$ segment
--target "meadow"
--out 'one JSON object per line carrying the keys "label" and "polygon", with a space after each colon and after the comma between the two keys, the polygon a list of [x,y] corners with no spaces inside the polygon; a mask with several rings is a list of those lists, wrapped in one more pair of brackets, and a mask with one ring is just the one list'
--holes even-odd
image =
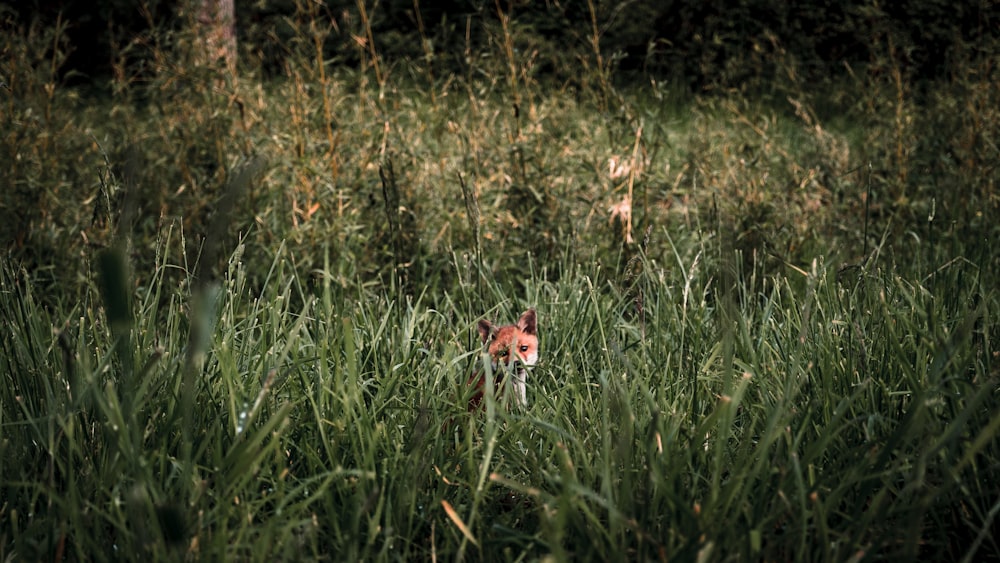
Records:
{"label": "meadow", "polygon": [[[424,59],[389,59],[364,19],[355,20],[357,66],[331,64],[320,47],[333,31],[305,4],[295,13],[286,64],[275,77],[245,60],[236,73],[197,60],[187,36],[151,36],[124,48],[109,97],[61,84],[61,29],[26,27],[4,35],[0,109],[5,253],[0,279],[0,560],[602,560],[745,561],[996,560],[1000,481],[1000,293],[997,44],[964,55],[948,78],[922,84],[888,46],[880,63],[810,84],[792,56],[773,50],[777,80],[697,93],[666,80],[620,72],[599,50],[599,33],[577,53],[579,72],[563,80],[543,72],[537,36],[501,16],[487,31],[491,47],[467,52],[464,73],[437,63],[428,41]],[[529,306],[538,309],[541,355],[530,374],[526,409],[488,393],[482,413],[467,413],[465,380],[483,361],[476,321],[512,322]],[[129,63],[140,49],[147,66]]]}

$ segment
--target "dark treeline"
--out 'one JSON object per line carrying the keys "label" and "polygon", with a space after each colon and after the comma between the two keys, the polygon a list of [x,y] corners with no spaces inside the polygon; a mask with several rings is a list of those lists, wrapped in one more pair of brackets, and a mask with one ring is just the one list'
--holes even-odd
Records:
{"label": "dark treeline", "polygon": [[[905,65],[910,76],[920,79],[945,78],[954,59],[968,60],[984,42],[990,44],[1000,22],[998,3],[990,1],[903,0],[899,2],[814,0],[790,3],[761,0],[636,0],[631,2],[495,0],[390,0],[365,3],[365,18],[355,0],[333,0],[320,3],[273,0],[236,3],[236,27],[243,64],[256,64],[268,74],[280,74],[302,30],[296,27],[306,9],[312,22],[318,10],[331,25],[321,44],[328,59],[343,65],[355,65],[364,54],[357,46],[370,26],[379,54],[389,61],[431,59],[441,72],[462,72],[469,67],[466,57],[487,51],[499,32],[501,16],[508,17],[519,47],[536,59],[535,71],[540,77],[572,82],[580,59],[594,54],[595,28],[602,57],[624,75],[639,72],[701,90],[760,84],[794,67],[798,79],[815,80],[867,65],[879,66],[889,59]],[[65,26],[70,56],[63,71],[68,81],[106,84],[115,63],[144,64],[135,37],[162,37],[185,26],[184,2],[165,0],[32,0],[13,3],[5,9],[7,22],[23,26]]]}

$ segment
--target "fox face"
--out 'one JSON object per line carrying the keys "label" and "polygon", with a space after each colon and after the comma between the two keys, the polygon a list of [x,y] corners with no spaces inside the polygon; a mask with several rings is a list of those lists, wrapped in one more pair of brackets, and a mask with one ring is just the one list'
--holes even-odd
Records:
{"label": "fox face", "polygon": [[[512,374],[515,398],[521,406],[527,406],[526,387],[527,372],[524,367],[536,365],[538,358],[537,320],[534,309],[529,309],[521,315],[516,324],[500,326],[496,326],[486,320],[479,321],[477,328],[491,360],[492,370],[497,392],[501,389],[506,374]],[[469,401],[469,409],[473,410],[478,407],[482,399],[486,377],[483,372],[472,375],[468,383],[476,387],[476,392]]]}

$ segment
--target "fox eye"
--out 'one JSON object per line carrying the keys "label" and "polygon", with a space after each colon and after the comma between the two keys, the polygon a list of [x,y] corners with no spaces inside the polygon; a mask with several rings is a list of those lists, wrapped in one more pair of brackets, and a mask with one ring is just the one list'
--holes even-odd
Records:
{"label": "fox eye", "polygon": [[520,347],[520,351],[523,352],[527,352],[529,348],[529,346],[527,345],[521,345]]}

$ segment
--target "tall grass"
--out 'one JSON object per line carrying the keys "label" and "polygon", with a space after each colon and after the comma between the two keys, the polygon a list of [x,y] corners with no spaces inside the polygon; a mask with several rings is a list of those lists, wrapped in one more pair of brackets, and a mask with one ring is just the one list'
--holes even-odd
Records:
{"label": "tall grass", "polygon": [[[160,242],[160,262],[148,285],[127,296],[109,291],[53,319],[18,273],[5,265],[1,298],[5,328],[2,392],[4,557],[27,559],[235,558],[261,560],[308,558],[369,559],[445,558],[750,559],[838,560],[883,557],[974,559],[999,555],[990,531],[996,514],[997,409],[996,291],[975,263],[954,260],[921,281],[877,259],[859,272],[838,276],[819,260],[806,270],[775,276],[767,291],[755,293],[724,270],[743,263],[706,240],[673,240],[679,252],[665,261],[644,256],[629,292],[618,273],[594,265],[528,269],[520,285],[488,280],[483,297],[468,283],[406,299],[367,287],[341,288],[327,266],[310,289],[279,250],[262,288],[250,288],[240,251],[231,257],[223,278],[196,301],[190,274],[173,284],[163,273],[186,265],[168,262],[169,247],[186,243],[174,228]],[[462,384],[479,358],[473,327],[480,315],[509,320],[529,303],[541,311],[542,360],[531,374],[527,409],[488,408],[478,416],[465,413]],[[122,324],[112,318],[118,299],[132,300]],[[109,279],[104,288],[128,288],[127,279]],[[125,268],[106,268],[106,277],[128,276]],[[205,343],[189,338],[200,322]],[[642,316],[636,315],[635,291],[642,294]],[[203,354],[192,369],[185,357]],[[467,264],[455,260],[456,280]]]}

